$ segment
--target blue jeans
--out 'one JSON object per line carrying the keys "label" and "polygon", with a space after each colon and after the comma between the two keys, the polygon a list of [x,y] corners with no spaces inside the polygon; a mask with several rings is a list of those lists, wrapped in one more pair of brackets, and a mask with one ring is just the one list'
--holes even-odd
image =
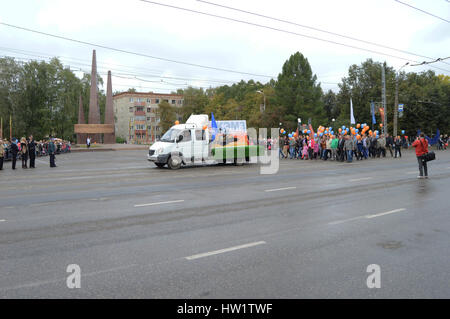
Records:
{"label": "blue jeans", "polygon": [[346,151],[347,153],[347,162],[352,162],[353,155],[353,151],[352,150],[348,150]]}
{"label": "blue jeans", "polygon": [[290,159],[293,159],[294,157],[295,147],[293,147],[291,146],[289,150],[290,154]]}

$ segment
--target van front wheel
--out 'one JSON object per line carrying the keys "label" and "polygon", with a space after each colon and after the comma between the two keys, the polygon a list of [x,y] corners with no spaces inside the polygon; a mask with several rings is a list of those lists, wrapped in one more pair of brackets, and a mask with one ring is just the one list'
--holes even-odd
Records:
{"label": "van front wheel", "polygon": [[168,161],[168,167],[171,169],[179,169],[181,166],[182,162],[180,157],[178,156],[171,156]]}

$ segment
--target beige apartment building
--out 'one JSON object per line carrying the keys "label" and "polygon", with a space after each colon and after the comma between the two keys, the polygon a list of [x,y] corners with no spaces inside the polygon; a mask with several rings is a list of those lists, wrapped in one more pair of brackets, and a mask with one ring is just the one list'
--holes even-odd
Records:
{"label": "beige apartment building", "polygon": [[[132,92],[123,92],[113,96],[114,105],[115,131],[116,137],[120,137],[124,139],[129,143],[134,144],[145,144],[152,143],[161,136],[161,130],[159,124],[160,120],[159,115],[158,106],[162,101],[166,101],[170,104],[176,107],[182,107],[184,101],[182,95],[174,94],[164,94],[149,92],[150,93]],[[182,118],[177,114],[178,121]]]}

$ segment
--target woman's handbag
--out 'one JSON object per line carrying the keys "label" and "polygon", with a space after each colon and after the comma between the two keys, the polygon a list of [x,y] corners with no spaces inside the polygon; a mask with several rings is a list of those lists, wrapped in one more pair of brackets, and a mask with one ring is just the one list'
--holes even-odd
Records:
{"label": "woman's handbag", "polygon": [[[435,160],[436,156],[435,158],[435,153],[432,151],[422,155],[422,160],[426,162],[430,161]],[[423,145],[422,140],[420,140],[420,141],[423,147]]]}
{"label": "woman's handbag", "polygon": [[426,162],[430,161],[435,160],[436,156],[435,158],[435,154],[432,150],[431,152],[429,152],[423,155],[423,157],[424,161],[428,161]]}

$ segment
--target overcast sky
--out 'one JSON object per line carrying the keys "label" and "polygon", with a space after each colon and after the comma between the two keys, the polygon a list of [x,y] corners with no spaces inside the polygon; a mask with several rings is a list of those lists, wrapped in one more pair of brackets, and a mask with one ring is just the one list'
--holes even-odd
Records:
{"label": "overcast sky", "polygon": [[[400,59],[249,25],[160,6],[136,0],[78,0],[74,1],[52,0],[15,0],[2,3],[0,14],[0,22],[6,23],[74,39],[156,57],[248,73],[276,77],[281,71],[281,66],[297,50],[307,57],[324,90],[338,90],[337,83],[346,75],[350,65],[359,64],[368,58],[387,63],[397,69],[407,62]],[[207,0],[217,3],[345,35],[433,58],[442,58],[450,56],[450,24],[391,0],[276,0]],[[0,25],[0,55],[18,57],[24,60],[59,56],[64,64],[75,70],[90,72],[92,50],[97,49],[98,70],[106,83],[106,72],[111,69],[113,76],[113,91],[121,91],[133,86],[137,91],[167,93],[177,88],[214,86],[252,79],[265,83],[270,77],[240,74],[185,65],[110,50],[50,37]],[[221,8],[192,0],[155,0],[158,2],[219,15],[377,51],[415,61],[423,62],[425,58],[383,48],[296,26]],[[450,20],[450,3],[446,0],[401,0],[445,19]],[[431,69],[440,74],[450,75],[450,58],[446,64],[440,62],[433,64],[437,69],[427,66],[405,67],[406,71],[419,71]],[[140,80],[132,79],[137,76]]]}

